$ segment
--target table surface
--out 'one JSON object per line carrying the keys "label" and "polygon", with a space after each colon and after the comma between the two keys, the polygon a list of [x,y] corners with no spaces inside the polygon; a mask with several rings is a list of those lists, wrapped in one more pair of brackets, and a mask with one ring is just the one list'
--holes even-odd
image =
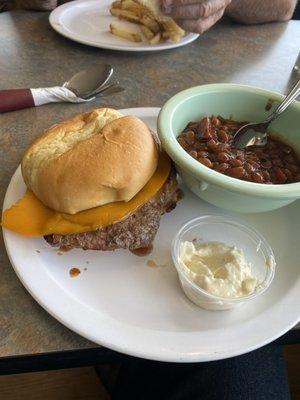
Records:
{"label": "table surface", "polygon": [[[278,23],[256,26],[245,26],[234,24],[226,20],[216,26],[193,43],[182,48],[148,54],[115,52],[84,46],[68,40],[53,31],[48,22],[48,13],[36,13],[17,10],[0,14],[0,63],[1,89],[11,88],[52,86],[65,81],[76,72],[95,63],[108,62],[114,66],[115,72],[126,91],[109,98],[105,104],[116,108],[160,106],[171,96],[181,90],[196,85],[219,82],[233,82],[254,85],[284,93],[288,90],[295,78],[291,72],[299,51],[300,35],[300,22]],[[25,290],[12,269],[1,236],[0,241],[0,319],[1,323],[0,336],[0,357],[19,355],[38,354],[47,352],[86,349],[96,346],[69,330],[45,312]],[[93,107],[104,106],[103,100],[97,99],[91,104],[54,104],[0,115],[0,200],[2,204],[6,189],[26,147],[43,129],[74,114],[86,111]]]}

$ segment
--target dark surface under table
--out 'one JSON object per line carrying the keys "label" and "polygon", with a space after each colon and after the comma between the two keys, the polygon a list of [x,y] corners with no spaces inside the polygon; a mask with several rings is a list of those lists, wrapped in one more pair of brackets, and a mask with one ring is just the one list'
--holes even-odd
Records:
{"label": "dark surface under table", "polygon": [[[104,100],[98,99],[88,104],[53,104],[0,115],[0,203],[4,200],[5,191],[26,147],[41,131],[54,123],[81,112],[104,105],[118,108],[160,106],[171,96],[177,92],[192,86],[218,82],[233,82],[254,85],[285,93],[295,79],[291,72],[299,51],[300,35],[300,22],[278,23],[256,26],[243,26],[225,21],[217,25],[194,42],[181,48],[156,53],[128,53],[104,50],[81,45],[64,38],[52,30],[48,22],[48,13],[14,11],[0,13],[0,63],[1,89],[28,87],[46,87],[62,83],[76,72],[95,63],[108,62],[114,66],[116,74],[127,91]],[[1,235],[0,242],[0,324],[0,373],[10,373],[96,364],[124,356],[94,344],[66,328],[41,308],[22,286],[9,262]],[[292,330],[278,340],[282,343],[300,342],[299,330]]]}
{"label": "dark surface under table", "polygon": [[[97,366],[105,364],[113,364],[122,362],[135,358],[130,356],[113,351],[104,347],[94,347],[78,350],[73,350],[34,354],[20,355],[0,358],[0,374],[12,374],[56,369],[71,368],[90,366]],[[300,344],[300,329],[295,329],[288,332],[284,335],[267,346],[282,345]]]}

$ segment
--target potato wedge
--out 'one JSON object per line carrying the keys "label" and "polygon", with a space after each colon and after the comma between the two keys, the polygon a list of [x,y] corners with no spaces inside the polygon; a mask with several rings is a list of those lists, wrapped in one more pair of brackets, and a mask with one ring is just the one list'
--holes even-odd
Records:
{"label": "potato wedge", "polygon": [[162,23],[164,30],[169,37],[171,41],[176,42],[180,40],[185,34],[185,31],[177,25],[175,21],[171,19],[169,19],[162,22]]}
{"label": "potato wedge", "polygon": [[123,28],[118,27],[115,23],[111,23],[110,26],[110,30],[113,35],[117,36],[130,41],[133,42],[142,42],[142,36],[138,33],[132,32]]}
{"label": "potato wedge", "polygon": [[141,19],[140,18],[140,22],[143,26],[144,25],[149,28],[152,32],[156,34],[156,33],[160,32],[160,27],[158,23],[153,19],[152,19],[146,15],[143,15]]}
{"label": "potato wedge", "polygon": [[138,16],[141,16],[142,14],[142,7],[138,4],[136,3],[132,0],[122,0],[120,8],[127,10],[134,13]]}
{"label": "potato wedge", "polygon": [[141,24],[140,28],[142,32],[148,41],[149,41],[155,36],[153,32],[152,33],[151,29],[146,26],[142,25]]}
{"label": "potato wedge", "polygon": [[159,31],[150,41],[149,39],[149,43],[152,45],[155,45],[159,43],[161,39],[161,34]]}
{"label": "potato wedge", "polygon": [[111,8],[121,8],[122,1],[120,0],[116,0],[118,1],[114,1],[111,6]]}
{"label": "potato wedge", "polygon": [[185,31],[180,27],[177,24],[173,19],[169,18],[163,21],[162,20],[163,27],[164,27],[166,31],[171,31],[183,36],[185,33]]}
{"label": "potato wedge", "polygon": [[140,17],[135,14],[134,13],[127,10],[120,9],[116,8],[111,8],[110,11],[112,15],[121,19],[131,22],[136,23],[140,23]]}

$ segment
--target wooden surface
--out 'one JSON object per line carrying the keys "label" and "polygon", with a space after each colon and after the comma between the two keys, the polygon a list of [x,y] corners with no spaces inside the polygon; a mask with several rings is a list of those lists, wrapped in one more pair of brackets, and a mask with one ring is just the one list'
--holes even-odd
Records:
{"label": "wooden surface", "polygon": [[289,384],[291,395],[291,400],[300,400],[300,345],[290,345],[288,346],[284,346],[284,353],[287,367]]}
{"label": "wooden surface", "polygon": [[86,368],[82,368],[48,371],[15,375],[0,376],[0,393],[3,400],[66,400],[108,400],[109,397],[96,372],[91,366]]}
{"label": "wooden surface", "polygon": [[[114,66],[116,74],[126,91],[108,99],[105,105],[119,108],[149,106],[160,106],[171,96],[179,91],[195,85],[218,82],[235,82],[254,85],[269,89],[285,92],[291,84],[291,71],[299,51],[300,35],[300,23],[295,21],[257,26],[245,26],[233,24],[228,21],[219,24],[190,45],[177,49],[152,54],[115,52],[84,46],[65,39],[54,32],[48,24],[48,13],[17,11],[0,13],[0,63],[1,89],[50,86],[62,83],[78,70],[99,62],[109,62]],[[46,352],[88,348],[95,345],[70,331],[45,312],[25,290],[12,269],[6,254],[2,237],[0,239],[0,319],[1,323],[0,336],[0,356],[35,354]],[[70,116],[104,104],[100,98],[89,104],[55,104],[0,115],[0,201],[2,205],[5,192],[11,177],[19,163],[24,149],[44,128]]]}
{"label": "wooden surface", "polygon": [[[1,398],[8,400],[21,400],[25,399],[30,400],[93,400],[109,400],[109,396],[98,376],[93,368],[76,368],[78,369],[59,370],[22,374],[16,375],[0,376],[0,388]],[[288,373],[289,384],[291,395],[291,400],[300,400],[300,387],[299,374],[300,352],[300,344],[293,346],[285,346],[284,350]],[[111,364],[110,369],[115,370]],[[112,378],[115,383],[115,379],[112,374]],[[106,368],[110,367],[107,364]]]}

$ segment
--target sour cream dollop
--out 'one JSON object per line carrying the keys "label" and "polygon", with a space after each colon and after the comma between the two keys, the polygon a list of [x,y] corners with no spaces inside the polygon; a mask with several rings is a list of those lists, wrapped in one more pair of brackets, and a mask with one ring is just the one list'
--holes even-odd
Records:
{"label": "sour cream dollop", "polygon": [[180,246],[179,260],[182,267],[185,272],[195,284],[209,293],[215,295],[226,298],[236,298],[248,295],[254,292],[258,284],[258,280],[252,273],[251,264],[245,258],[243,250],[223,243],[215,242],[204,243],[199,245],[189,241],[183,241]]}

